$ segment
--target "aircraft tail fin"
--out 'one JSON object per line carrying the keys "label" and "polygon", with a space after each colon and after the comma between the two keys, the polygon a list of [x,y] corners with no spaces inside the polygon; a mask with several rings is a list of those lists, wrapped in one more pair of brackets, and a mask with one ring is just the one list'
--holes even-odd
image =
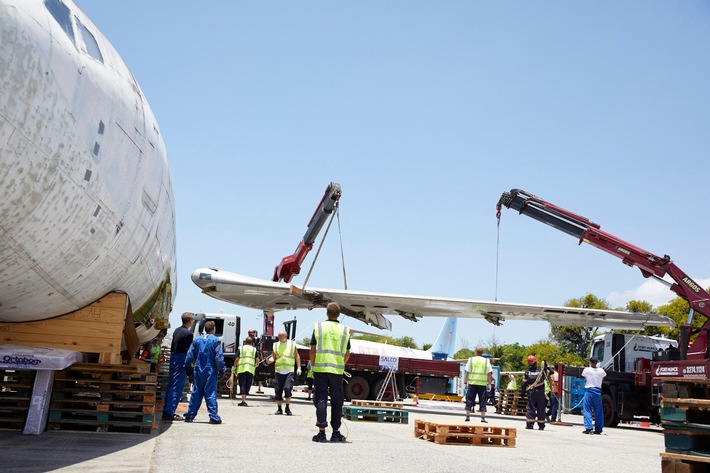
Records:
{"label": "aircraft tail fin", "polygon": [[448,317],[445,321],[443,326],[436,341],[428,350],[432,355],[432,359],[441,359],[445,360],[448,358],[453,356],[456,336],[457,321],[458,319],[454,317]]}

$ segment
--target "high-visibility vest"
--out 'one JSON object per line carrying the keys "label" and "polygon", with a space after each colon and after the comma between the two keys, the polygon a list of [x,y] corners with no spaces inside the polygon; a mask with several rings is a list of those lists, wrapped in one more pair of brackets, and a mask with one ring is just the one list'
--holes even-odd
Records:
{"label": "high-visibility vest", "polygon": [[276,354],[275,371],[287,370],[292,372],[294,371],[295,357],[295,343],[289,339],[285,343],[277,342],[273,352]]}
{"label": "high-visibility vest", "polygon": [[483,386],[488,384],[488,373],[490,370],[490,363],[488,359],[481,356],[477,356],[469,358],[466,368],[468,375],[467,383],[471,385],[479,385]]}
{"label": "high-visibility vest", "polygon": [[239,364],[238,362],[237,374],[244,372],[248,372],[253,375],[255,372],[255,361],[257,352],[255,347],[248,345],[243,345],[240,349]]}
{"label": "high-visibility vest", "polygon": [[350,337],[350,331],[346,326],[334,321],[328,321],[320,323],[316,323],[314,327],[314,332],[316,340],[316,345],[315,362],[312,368],[314,372],[321,373],[329,373],[342,375],[345,367],[344,357]]}

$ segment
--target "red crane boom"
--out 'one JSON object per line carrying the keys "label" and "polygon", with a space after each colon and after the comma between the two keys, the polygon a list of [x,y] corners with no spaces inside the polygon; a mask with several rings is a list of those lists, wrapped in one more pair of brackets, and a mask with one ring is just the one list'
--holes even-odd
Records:
{"label": "red crane boom", "polygon": [[276,266],[272,280],[276,282],[283,281],[288,283],[292,280],[294,276],[300,273],[301,265],[305,258],[312,248],[317,236],[328,217],[337,209],[340,197],[342,192],[339,184],[331,182],[327,188],[308,224],[308,228],[293,254],[283,258],[280,264]]}
{"label": "red crane boom", "polygon": [[[668,254],[661,257],[633,245],[600,229],[599,225],[586,218],[545,201],[532,194],[519,189],[513,189],[503,193],[497,205],[497,217],[499,221],[502,206],[516,210],[520,213],[553,227],[578,239],[579,243],[585,242],[621,259],[624,264],[637,267],[645,278],[653,277],[669,287],[673,292],[687,301],[691,310],[687,321],[681,328],[680,346],[682,359],[699,359],[708,358],[707,342],[710,329],[710,294],[673,263]],[[702,328],[698,329],[690,325],[694,312],[700,313],[706,320]],[[687,344],[691,336],[698,333],[690,348]],[[666,274],[675,282],[670,283],[662,279]]]}

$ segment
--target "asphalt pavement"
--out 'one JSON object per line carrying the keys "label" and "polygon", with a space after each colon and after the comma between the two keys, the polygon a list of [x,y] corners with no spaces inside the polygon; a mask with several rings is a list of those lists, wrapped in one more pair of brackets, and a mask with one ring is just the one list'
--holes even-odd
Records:
{"label": "asphalt pavement", "polygon": [[[563,421],[572,425],[549,425],[544,431],[526,430],[524,418],[488,413],[488,426],[517,427],[516,447],[512,448],[463,445],[440,445],[414,437],[414,419],[443,423],[464,423],[463,404],[431,401],[421,402],[419,407],[405,407],[409,413],[409,424],[343,420],[341,431],[348,438],[346,443],[314,443],[311,439],[316,432],[315,409],[304,393],[295,393],[292,403],[293,416],[276,416],[272,389],[266,388],[264,395],[249,395],[247,408],[238,406],[238,401],[223,398],[218,402],[223,425],[209,425],[204,404],[193,423],[163,423],[149,435],[102,432],[51,431],[38,436],[24,436],[16,432],[0,432],[0,473],[66,472],[121,473],[162,473],[208,471],[245,471],[274,470],[324,472],[442,472],[477,471],[510,473],[599,472],[649,473],[661,471],[660,452],[664,451],[663,434],[659,428],[622,427],[605,429],[603,435],[583,435],[582,418],[577,415],[563,415]],[[469,424],[480,424],[477,413]]]}

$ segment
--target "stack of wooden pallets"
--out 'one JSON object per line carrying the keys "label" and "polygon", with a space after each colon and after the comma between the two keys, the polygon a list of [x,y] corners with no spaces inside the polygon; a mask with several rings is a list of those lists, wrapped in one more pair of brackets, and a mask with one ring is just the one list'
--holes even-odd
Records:
{"label": "stack of wooden pallets", "polygon": [[484,425],[462,424],[443,424],[419,420],[414,420],[414,433],[415,437],[431,441],[438,444],[447,444],[506,447],[515,447],[516,443],[516,428],[500,427]]}
{"label": "stack of wooden pallets", "polygon": [[354,421],[365,421],[388,422],[408,424],[408,413],[406,410],[382,407],[351,406],[353,405],[343,407],[343,415],[346,419]]}
{"label": "stack of wooden pallets", "polygon": [[688,473],[710,471],[710,379],[669,378],[663,380],[663,395],[661,407],[661,419],[664,430],[664,436],[666,453],[661,453],[662,463],[662,473]]}
{"label": "stack of wooden pallets", "polygon": [[77,363],[65,370],[57,372],[55,377],[48,423],[48,430],[82,430],[150,433],[153,424],[155,408],[157,375],[149,373],[140,365],[121,365]]}
{"label": "stack of wooden pallets", "polygon": [[520,390],[515,390],[501,389],[499,399],[496,408],[496,413],[500,414],[518,416],[525,416],[527,407],[527,394],[521,394]]}
{"label": "stack of wooden pallets", "polygon": [[26,422],[31,400],[36,371],[24,370],[12,370],[0,369],[0,430],[23,430]]}
{"label": "stack of wooden pallets", "polygon": [[354,406],[373,407],[381,407],[399,409],[403,409],[403,402],[383,401],[361,400],[353,400],[351,404]]}

